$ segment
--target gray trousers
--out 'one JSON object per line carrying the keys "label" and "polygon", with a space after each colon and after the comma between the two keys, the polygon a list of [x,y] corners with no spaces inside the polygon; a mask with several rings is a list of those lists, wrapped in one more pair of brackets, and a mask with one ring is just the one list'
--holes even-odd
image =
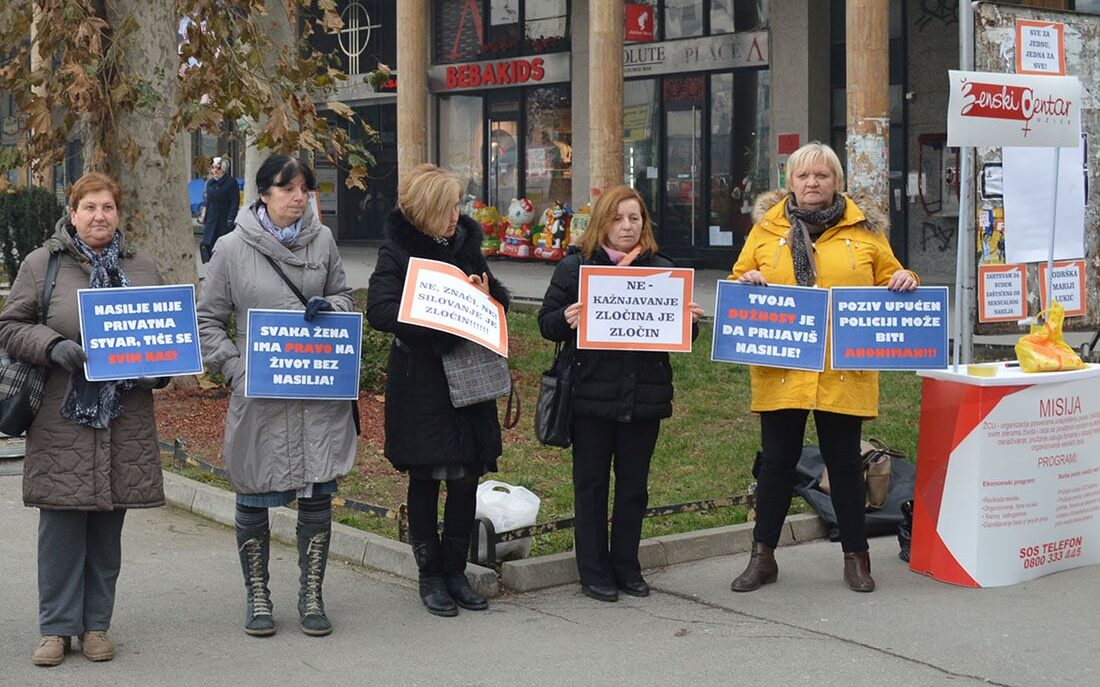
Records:
{"label": "gray trousers", "polygon": [[122,509],[111,511],[67,511],[42,509],[40,513],[38,547],[39,622],[41,635],[79,636],[88,631],[109,629],[113,611],[116,584],[121,564],[121,534],[126,510]]}

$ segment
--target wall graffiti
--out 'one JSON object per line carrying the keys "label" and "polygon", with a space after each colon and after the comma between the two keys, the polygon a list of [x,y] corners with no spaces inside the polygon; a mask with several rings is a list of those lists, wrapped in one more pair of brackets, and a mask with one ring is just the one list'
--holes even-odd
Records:
{"label": "wall graffiti", "polygon": [[958,0],[920,0],[919,5],[920,16],[915,23],[919,30],[923,31],[928,25],[937,22],[941,23],[945,26],[958,22]]}

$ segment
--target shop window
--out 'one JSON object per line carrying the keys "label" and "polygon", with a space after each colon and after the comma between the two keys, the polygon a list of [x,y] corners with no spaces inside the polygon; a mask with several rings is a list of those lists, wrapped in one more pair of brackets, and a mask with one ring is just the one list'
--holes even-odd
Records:
{"label": "shop window", "polygon": [[697,230],[701,224],[699,217],[702,210],[702,180],[700,172],[703,164],[703,112],[706,100],[704,76],[665,78],[662,89],[662,98],[665,105],[665,118],[664,127],[667,152],[665,159],[665,200],[663,212],[662,242],[683,246],[695,246]]}
{"label": "shop window", "polygon": [[439,165],[457,175],[465,184],[465,193],[478,198],[484,198],[482,156],[484,141],[482,126],[483,121],[482,98],[477,96],[452,95],[439,97]]}
{"label": "shop window", "polygon": [[664,39],[672,39],[699,36],[704,34],[704,6],[705,0],[664,0]]}
{"label": "shop window", "polygon": [[570,98],[567,86],[528,89],[526,96],[526,149],[524,194],[540,210],[558,201],[568,204],[571,194],[572,135]]}
{"label": "shop window", "polygon": [[491,94],[486,97],[489,136],[488,165],[487,173],[488,181],[487,193],[488,204],[503,210],[508,207],[510,200],[519,196],[519,172],[521,143],[520,130],[520,90],[510,90]]}
{"label": "shop window", "polygon": [[706,244],[712,247],[737,246],[752,227],[752,203],[755,196],[769,187],[770,158],[768,144],[769,135],[768,72],[761,70],[711,75],[709,162],[709,201]]}
{"label": "shop window", "polygon": [[434,63],[465,62],[565,50],[569,50],[569,0],[435,0],[434,5]]}
{"label": "shop window", "polygon": [[710,0],[710,34],[728,33],[736,31],[746,31],[756,29],[766,25],[767,21],[769,0]]}
{"label": "shop window", "polygon": [[344,24],[337,33],[313,32],[309,39],[310,44],[322,53],[335,59],[340,69],[350,75],[363,74],[375,69],[379,61],[393,66],[396,61],[396,4],[381,0],[342,0],[336,5]]}
{"label": "shop window", "polygon": [[639,192],[651,212],[655,212],[658,196],[661,143],[660,126],[660,104],[657,87],[658,81],[653,79],[628,82],[623,94],[624,100],[624,181]]}

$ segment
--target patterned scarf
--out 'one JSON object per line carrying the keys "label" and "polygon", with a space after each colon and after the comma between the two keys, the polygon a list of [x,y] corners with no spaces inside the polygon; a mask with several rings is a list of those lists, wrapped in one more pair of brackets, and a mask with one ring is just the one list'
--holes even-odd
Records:
{"label": "patterned scarf", "polygon": [[816,282],[816,266],[812,253],[814,241],[843,217],[846,207],[846,202],[843,194],[835,193],[831,206],[815,210],[799,208],[796,204],[793,194],[788,195],[785,207],[785,213],[792,226],[787,239],[791,250],[797,284],[801,286],[813,286]]}
{"label": "patterned scarf", "polygon": [[[118,395],[133,388],[133,382],[129,380],[106,382],[89,382],[85,377],[82,370],[76,370],[70,375],[64,400],[60,411],[62,416],[78,424],[98,429],[106,429],[111,421],[125,412]],[[73,242],[78,252],[86,258],[90,265],[89,288],[128,287],[131,283],[120,267],[121,236],[116,232],[110,243],[98,254],[92,249],[72,230]]]}
{"label": "patterned scarf", "polygon": [[263,228],[271,234],[285,246],[290,246],[296,240],[300,233],[301,229],[301,218],[286,227],[280,228],[275,226],[267,214],[266,207],[263,203],[258,203],[256,207],[256,214]]}

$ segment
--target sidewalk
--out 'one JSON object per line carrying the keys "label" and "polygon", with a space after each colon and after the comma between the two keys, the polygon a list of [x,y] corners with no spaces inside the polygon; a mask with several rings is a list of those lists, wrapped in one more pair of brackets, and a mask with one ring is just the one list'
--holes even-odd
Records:
{"label": "sidewalk", "polygon": [[112,633],[118,656],[111,663],[95,664],[72,652],[61,667],[34,668],[29,657],[37,641],[35,566],[36,512],[21,505],[19,477],[0,477],[1,575],[5,583],[0,613],[2,682],[14,685],[293,685],[308,684],[443,685],[724,685],[740,683],[838,685],[973,685],[1098,684],[1100,665],[1095,657],[1095,620],[1100,612],[1100,566],[1077,569],[1008,588],[977,590],[949,586],[912,573],[896,558],[897,540],[882,537],[871,541],[877,592],[867,595],[852,594],[842,584],[839,547],[820,541],[779,550],[780,582],[748,595],[729,592],[729,579],[744,566],[746,555],[720,557],[647,572],[655,591],[651,597],[604,605],[581,596],[574,585],[494,599],[488,613],[463,612],[455,619],[436,618],[424,612],[411,583],[338,562],[331,563],[324,596],[336,629],[331,638],[308,638],[296,628],[296,553],[281,544],[273,548],[272,583],[278,634],[270,638],[251,638],[242,633],[243,593],[232,530],[174,509],[131,511],[124,532],[124,560]]}

